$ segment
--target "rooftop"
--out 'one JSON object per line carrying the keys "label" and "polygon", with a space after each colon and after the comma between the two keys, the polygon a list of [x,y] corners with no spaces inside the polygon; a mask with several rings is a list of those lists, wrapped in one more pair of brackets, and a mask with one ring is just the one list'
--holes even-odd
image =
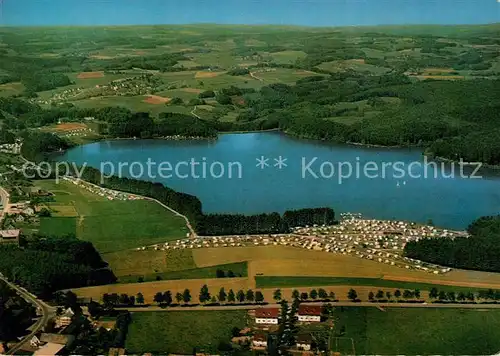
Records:
{"label": "rooftop", "polygon": [[320,316],[321,316],[322,312],[322,307],[318,305],[300,305],[298,310],[298,314],[301,315]]}
{"label": "rooftop", "polygon": [[10,230],[0,230],[0,237],[8,239],[17,238],[19,237],[20,231],[19,229],[14,229]]}
{"label": "rooftop", "polygon": [[259,308],[255,310],[255,317],[258,318],[278,318],[280,314],[280,309],[278,308]]}
{"label": "rooftop", "polygon": [[40,341],[45,342],[58,344],[63,345],[63,346],[72,341],[73,341],[74,337],[73,335],[58,334],[48,333],[42,333],[40,337]]}
{"label": "rooftop", "polygon": [[253,340],[256,341],[267,341],[267,336],[266,334],[258,333],[254,335]]}
{"label": "rooftop", "polygon": [[57,343],[50,343],[50,342],[45,345],[36,351],[35,351],[33,355],[47,356],[48,355],[55,355],[59,353],[65,346],[66,345],[55,344]]}
{"label": "rooftop", "polygon": [[296,339],[297,343],[302,344],[308,344],[312,343],[313,340],[311,335],[309,334],[299,334]]}

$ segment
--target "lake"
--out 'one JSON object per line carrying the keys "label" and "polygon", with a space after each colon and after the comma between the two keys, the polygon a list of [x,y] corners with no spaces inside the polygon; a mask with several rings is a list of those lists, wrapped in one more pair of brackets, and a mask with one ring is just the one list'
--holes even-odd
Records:
{"label": "lake", "polygon": [[58,158],[81,165],[86,164],[108,173],[160,182],[176,190],[195,195],[201,200],[205,213],[240,213],[249,214],[312,207],[331,207],[337,212],[356,212],[372,218],[409,220],[426,223],[430,218],[438,226],[453,229],[462,229],[479,216],[500,214],[500,177],[498,171],[473,173],[473,169],[460,169],[460,165],[442,162],[426,163],[420,149],[375,148],[347,145],[335,145],[314,141],[295,139],[276,132],[263,133],[222,134],[217,141],[117,140],[98,142],[72,148]]}

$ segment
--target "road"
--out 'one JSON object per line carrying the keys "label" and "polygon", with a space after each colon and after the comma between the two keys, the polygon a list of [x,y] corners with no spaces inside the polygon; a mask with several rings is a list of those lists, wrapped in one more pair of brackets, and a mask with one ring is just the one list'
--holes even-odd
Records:
{"label": "road", "polygon": [[194,116],[199,119],[201,119],[201,117],[195,113],[195,112],[197,108],[197,107],[196,105],[190,113]]}
{"label": "road", "polygon": [[0,193],[1,201],[3,205],[3,209],[0,212],[0,225],[3,220],[4,216],[8,213],[9,200],[10,196],[8,192],[2,187],[0,187]]}
{"label": "road", "polygon": [[262,82],[263,81],[265,80],[255,75],[255,72],[251,72],[249,73],[251,77],[257,80]]}
{"label": "road", "polygon": [[[451,304],[429,303],[380,303],[362,302],[356,303],[348,301],[343,301],[339,302],[331,303],[334,307],[376,307],[382,310],[385,308],[449,308],[461,309],[500,309],[500,304]],[[281,308],[281,304],[269,304],[261,306],[255,305],[239,305],[217,306],[204,306],[180,307],[169,307],[163,308],[158,306],[142,307],[120,308],[114,308],[117,310],[126,310],[133,312],[184,311],[206,311],[229,310],[248,310],[257,309],[262,307],[269,308]],[[301,305],[323,305],[320,303],[308,303],[306,302]]]}
{"label": "road", "polygon": [[34,305],[42,314],[41,316],[35,323],[31,333],[27,335],[8,351],[6,355],[11,355],[20,350],[27,343],[29,343],[30,339],[38,332],[47,324],[49,320],[55,313],[56,308],[51,307],[42,301],[38,299],[33,295],[14,284],[8,281],[4,276],[0,274],[0,279],[7,284],[10,288],[14,290],[22,297],[27,301]]}

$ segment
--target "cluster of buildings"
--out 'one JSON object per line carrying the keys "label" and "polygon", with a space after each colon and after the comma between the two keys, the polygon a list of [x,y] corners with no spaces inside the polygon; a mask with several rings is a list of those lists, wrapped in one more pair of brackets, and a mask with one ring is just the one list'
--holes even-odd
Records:
{"label": "cluster of buildings", "polygon": [[[271,338],[269,333],[264,330],[271,330],[277,326],[280,322],[281,310],[280,308],[260,308],[255,310],[255,325],[260,329],[256,331],[252,339],[252,343],[251,345],[254,350],[267,350]],[[322,307],[319,305],[313,305],[301,304],[295,316],[299,324],[314,323],[319,323],[323,321]],[[295,345],[294,349],[300,351],[311,351],[313,344],[313,337],[309,334],[299,334],[295,338]]]}
{"label": "cluster of buildings", "polygon": [[150,75],[146,74],[141,74],[141,75],[115,80],[103,85],[96,85],[92,87],[80,87],[67,89],[53,94],[51,98],[47,99],[36,98],[30,100],[34,103],[48,105],[54,103],[59,103],[72,100],[81,100],[94,97],[107,96],[129,96],[151,94],[157,87],[160,83],[158,78],[154,78]]}
{"label": "cluster of buildings", "polygon": [[61,134],[58,134],[58,136],[63,137],[68,137],[83,136],[93,132],[92,129],[88,128],[80,128],[78,129],[68,130]]}
{"label": "cluster of buildings", "polygon": [[403,256],[403,250],[406,243],[424,238],[454,238],[460,236],[468,236],[465,232],[454,231],[423,225],[401,221],[391,221],[368,219],[363,219],[359,216],[353,215],[343,219],[338,225],[309,226],[295,228],[290,234],[209,236],[178,240],[155,245],[138,247],[138,251],[150,248],[157,250],[211,248],[232,247],[267,246],[287,246],[352,256],[407,269],[416,269],[436,274],[448,273],[451,269],[409,258]]}
{"label": "cluster of buildings", "polygon": [[35,207],[31,205],[30,201],[25,201],[6,205],[4,211],[4,219],[5,217],[4,225],[7,229],[12,230],[18,223],[31,222],[36,221],[37,217],[37,213],[40,211],[41,207]]}
{"label": "cluster of buildings", "polygon": [[18,244],[19,243],[20,231],[19,229],[10,229],[8,230],[0,230],[0,244],[9,243],[14,243]]}
{"label": "cluster of buildings", "polygon": [[40,332],[34,335],[30,340],[30,346],[34,350],[34,355],[38,355],[42,356],[64,354],[64,350],[72,346],[75,340],[75,336],[68,332],[69,327],[77,318],[76,314],[70,307],[64,310],[53,319],[53,326],[50,331],[46,330],[44,332]]}
{"label": "cluster of buildings", "polygon": [[302,248],[319,250],[353,256],[408,269],[417,269],[436,274],[449,272],[450,269],[402,256],[403,251],[406,244],[411,241],[417,241],[423,238],[447,238],[468,237],[466,232],[441,229],[431,226],[401,221],[391,221],[371,219],[363,219],[357,216],[350,216],[341,220],[340,225],[328,226],[322,226],[302,227],[294,229],[294,234],[302,236],[307,239]]}
{"label": "cluster of buildings", "polygon": [[0,147],[0,152],[15,154],[19,154],[21,149],[22,143],[19,141],[15,142],[17,143],[9,143],[1,144]]}

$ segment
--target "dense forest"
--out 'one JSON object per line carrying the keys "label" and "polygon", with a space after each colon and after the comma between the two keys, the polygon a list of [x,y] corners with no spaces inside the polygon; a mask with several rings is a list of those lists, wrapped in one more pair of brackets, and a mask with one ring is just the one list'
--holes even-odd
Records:
{"label": "dense forest", "polygon": [[335,215],[333,210],[329,208],[313,208],[311,209],[305,209],[290,211],[286,211],[282,216],[277,213],[264,214],[245,216],[247,215],[227,214],[209,214],[201,216],[198,226],[197,231],[200,235],[207,235],[247,234],[276,233],[288,233],[292,227],[303,226],[316,224],[320,225],[324,224],[329,225],[335,223]]}
{"label": "dense forest", "polygon": [[34,162],[40,161],[46,158],[48,154],[55,151],[64,150],[72,146],[70,143],[64,139],[54,134],[50,133],[38,132],[35,131],[27,133],[24,137],[23,144],[21,150],[22,155],[27,159]]}
{"label": "dense forest", "polygon": [[33,323],[33,318],[36,317],[36,310],[32,305],[19,296],[2,281],[0,281],[0,340],[7,341],[16,340],[17,337],[24,334],[26,329]]}
{"label": "dense forest", "polygon": [[[97,109],[78,109],[70,104],[65,107],[44,109],[17,98],[0,99],[0,109],[22,118],[24,127],[37,127],[55,123],[61,117],[72,119],[94,116],[102,123],[101,132],[112,137],[131,137],[148,138],[178,135],[183,136],[213,138],[218,132],[251,130],[280,129],[294,136],[344,143],[356,143],[392,146],[419,145],[426,149],[427,154],[456,160],[479,161],[494,165],[500,164],[500,132],[498,128],[500,121],[500,81],[479,79],[460,82],[432,81],[409,83],[406,76],[396,74],[368,77],[355,74],[344,73],[327,77],[312,76],[298,81],[296,85],[274,84],[264,87],[257,92],[241,90],[235,87],[230,87],[220,92],[216,99],[230,104],[232,96],[244,96],[245,108],[235,122],[212,120],[202,120],[186,114],[165,112],[153,119],[148,113],[133,113],[124,108],[112,107]],[[338,102],[357,103],[365,101],[381,113],[353,123],[344,123],[341,118],[351,115],[353,109],[336,107]],[[19,123],[6,119],[6,128],[19,129]],[[399,105],[388,104],[386,98],[399,99]]]}
{"label": "dense forest", "polygon": [[35,294],[44,297],[48,297],[56,290],[102,284],[113,283],[116,279],[91,243],[79,240],[74,236],[67,236],[63,238],[48,237],[44,236],[24,244],[21,248],[14,245],[8,245],[0,246],[0,272],[17,284],[25,287]]}
{"label": "dense forest", "polygon": [[500,272],[500,261],[498,257],[500,254],[500,215],[496,216],[482,217],[472,223],[467,229],[471,237],[443,238],[428,238],[417,241],[413,241],[406,244],[404,251],[405,256],[423,261],[456,268],[487,271]]}
{"label": "dense forest", "polygon": [[[248,110],[239,116],[237,123],[218,123],[218,130],[253,129],[263,129],[278,128],[290,134],[301,137],[345,143],[349,142],[390,146],[418,145],[429,148],[428,153],[452,159],[462,158],[466,161],[481,161],[491,164],[499,164],[500,120],[500,108],[497,103],[500,98],[500,80],[472,80],[464,82],[430,81],[411,83],[406,76],[396,74],[369,77],[345,73],[328,77],[311,77],[298,81],[296,85],[274,84],[262,88],[257,95],[253,94],[246,98]],[[381,112],[377,115],[366,117],[359,122],[351,123],[344,123],[335,117],[349,115],[349,109],[338,109],[335,104],[339,102],[357,103],[364,100]],[[397,105],[388,105],[385,98],[396,98],[401,102]]]}

